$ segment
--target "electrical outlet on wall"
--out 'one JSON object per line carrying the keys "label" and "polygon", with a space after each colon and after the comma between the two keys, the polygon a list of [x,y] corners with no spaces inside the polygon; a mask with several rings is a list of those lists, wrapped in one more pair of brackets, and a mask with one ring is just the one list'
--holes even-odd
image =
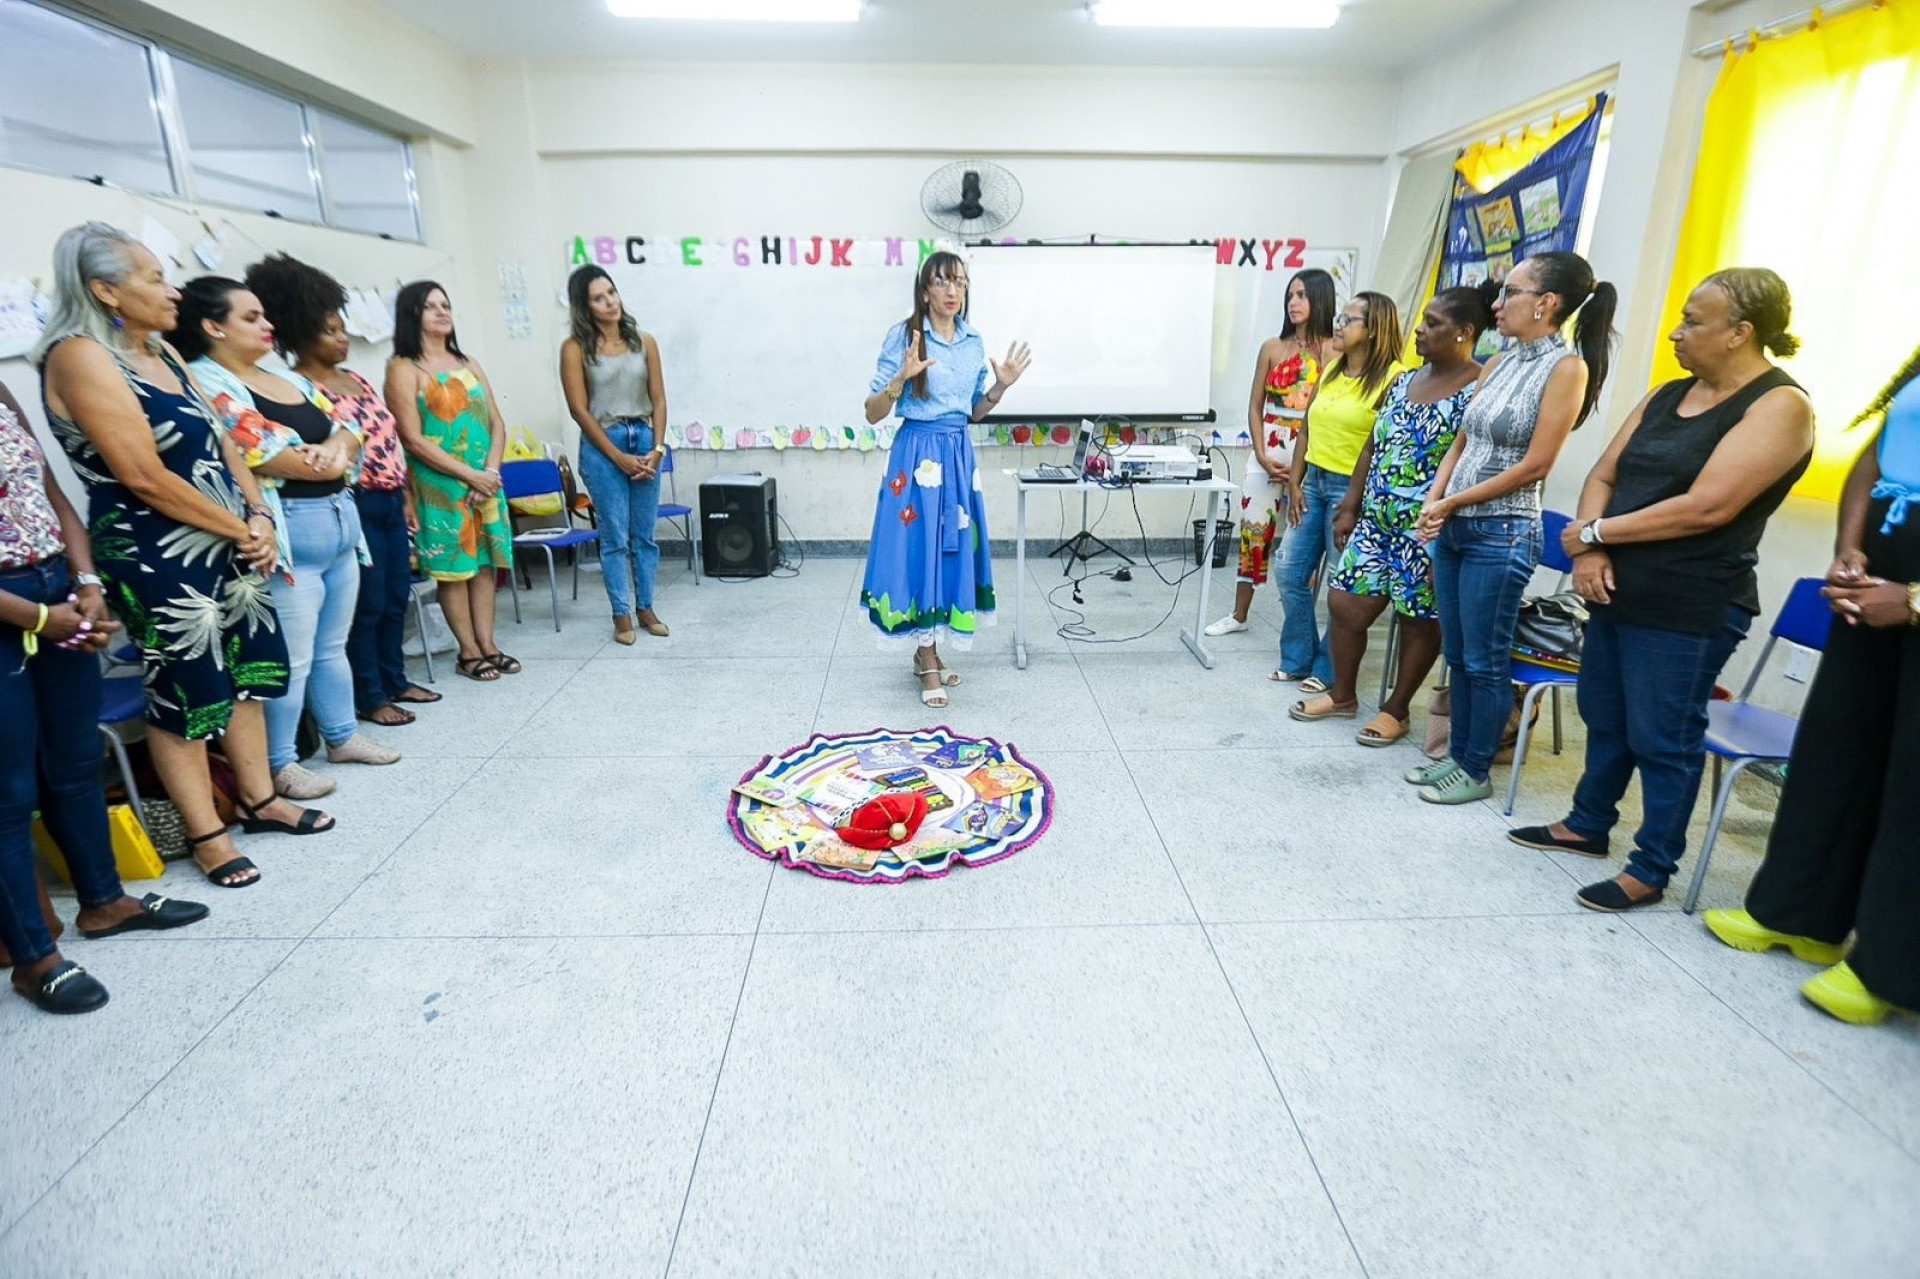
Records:
{"label": "electrical outlet on wall", "polygon": [[1795,645],[1790,647],[1785,666],[1785,674],[1788,679],[1798,683],[1808,683],[1813,673],[1817,654],[1813,650]]}

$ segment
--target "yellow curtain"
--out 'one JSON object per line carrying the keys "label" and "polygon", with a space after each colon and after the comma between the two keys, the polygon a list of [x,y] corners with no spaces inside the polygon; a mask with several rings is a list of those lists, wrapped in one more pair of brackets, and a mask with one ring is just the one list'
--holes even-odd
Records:
{"label": "yellow curtain", "polygon": [[1555,115],[1550,123],[1529,125],[1492,142],[1477,142],[1465,149],[1455,168],[1477,192],[1484,194],[1513,176],[1553,145],[1572,132],[1591,115],[1595,100],[1589,99],[1584,105]]}
{"label": "yellow curtain", "polygon": [[[1894,1],[1820,22],[1805,32],[1729,53],[1710,99],[1692,186],[1661,323],[1674,324],[1688,293],[1705,275],[1728,266],[1766,266],[1782,274],[1793,292],[1793,329],[1804,341],[1803,353],[1784,365],[1808,389],[1818,417],[1815,461],[1796,493],[1834,500],[1865,437],[1844,428],[1912,350],[1919,334],[1908,298],[1920,271],[1920,0]],[[1653,370],[1656,383],[1683,375],[1663,341]]]}

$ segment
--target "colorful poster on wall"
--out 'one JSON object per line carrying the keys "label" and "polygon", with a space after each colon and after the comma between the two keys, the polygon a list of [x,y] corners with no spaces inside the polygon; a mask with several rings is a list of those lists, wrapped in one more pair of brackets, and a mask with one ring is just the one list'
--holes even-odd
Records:
{"label": "colorful poster on wall", "polygon": [[1605,98],[1602,94],[1584,122],[1512,177],[1485,192],[1479,192],[1456,172],[1439,280],[1440,288],[1478,284],[1485,280],[1502,281],[1514,265],[1535,253],[1574,250],[1593,156],[1605,114]]}

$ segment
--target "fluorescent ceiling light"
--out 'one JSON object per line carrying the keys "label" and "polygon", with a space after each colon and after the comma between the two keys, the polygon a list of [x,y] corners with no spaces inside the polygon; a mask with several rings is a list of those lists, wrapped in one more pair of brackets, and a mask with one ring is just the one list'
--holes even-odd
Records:
{"label": "fluorescent ceiling light", "polygon": [[851,22],[859,20],[861,0],[607,0],[609,10],[616,16],[631,18],[712,21],[753,21],[798,23]]}
{"label": "fluorescent ceiling light", "polygon": [[1340,7],[1336,0],[1094,0],[1089,6],[1096,24],[1114,26],[1326,29],[1336,24]]}

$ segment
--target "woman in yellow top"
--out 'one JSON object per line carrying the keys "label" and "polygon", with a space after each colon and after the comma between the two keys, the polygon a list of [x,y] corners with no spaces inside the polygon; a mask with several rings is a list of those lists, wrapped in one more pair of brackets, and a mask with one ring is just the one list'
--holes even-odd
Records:
{"label": "woman in yellow top", "polygon": [[487,682],[521,671],[519,661],[499,651],[495,636],[496,569],[512,570],[512,555],[500,470],[506,435],[505,424],[480,365],[466,357],[458,344],[448,294],[434,281],[418,281],[403,287],[397,299],[393,357],[386,372],[385,397],[408,455],[418,464],[409,469],[420,526],[416,543],[422,569],[438,583],[437,596],[460,649],[455,669],[470,679]]}
{"label": "woman in yellow top", "polygon": [[1335,318],[1332,345],[1335,360],[1324,373],[1295,440],[1290,469],[1289,533],[1283,543],[1278,581],[1284,612],[1280,641],[1280,666],[1268,678],[1283,683],[1302,681],[1303,692],[1325,693],[1333,681],[1331,648],[1315,617],[1313,583],[1323,564],[1334,562],[1333,523],[1386,390],[1406,368],[1397,359],[1405,344],[1395,302],[1387,295],[1370,291],[1357,294]]}

